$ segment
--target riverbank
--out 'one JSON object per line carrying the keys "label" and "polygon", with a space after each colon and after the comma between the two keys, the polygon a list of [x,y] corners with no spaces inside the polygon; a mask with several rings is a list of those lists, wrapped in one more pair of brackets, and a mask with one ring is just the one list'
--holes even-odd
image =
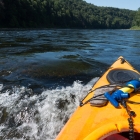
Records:
{"label": "riverbank", "polygon": [[134,26],[129,29],[131,30],[140,30],[140,26]]}

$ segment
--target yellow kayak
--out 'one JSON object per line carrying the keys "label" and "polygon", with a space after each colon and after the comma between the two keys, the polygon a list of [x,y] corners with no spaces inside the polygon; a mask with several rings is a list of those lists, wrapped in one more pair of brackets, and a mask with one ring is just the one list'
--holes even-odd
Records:
{"label": "yellow kayak", "polygon": [[98,81],[94,84],[92,88],[87,95],[81,102],[79,106],[70,118],[57,137],[56,140],[135,140],[140,139],[140,73],[133,68],[133,66],[122,57],[119,57],[109,68]]}

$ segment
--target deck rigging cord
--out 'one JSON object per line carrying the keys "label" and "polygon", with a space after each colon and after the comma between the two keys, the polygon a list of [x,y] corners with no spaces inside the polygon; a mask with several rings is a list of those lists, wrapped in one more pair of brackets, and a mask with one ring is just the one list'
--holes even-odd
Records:
{"label": "deck rigging cord", "polygon": [[[95,90],[90,90],[86,95],[80,102],[80,107],[81,107],[89,102],[93,100],[106,100],[108,99],[98,99],[100,98],[97,99],[97,97],[105,95],[103,94],[105,93],[97,95],[92,97],[88,100],[83,103],[83,102],[89,94],[97,90],[98,89],[106,88],[111,87],[115,87],[113,88],[119,87],[123,87],[123,83],[119,84],[121,83],[118,84],[118,83],[114,84],[110,84],[99,87],[94,89]],[[112,92],[114,91],[113,89]]]}
{"label": "deck rigging cord", "polygon": [[[119,103],[124,107],[129,117],[127,120],[128,120],[129,128],[129,140],[135,140],[134,130],[133,117],[137,116],[136,115],[136,113],[128,108],[127,105],[127,103],[132,104],[140,104],[140,102],[137,102],[126,99],[122,97],[122,98],[120,97],[121,93],[118,97],[115,98],[114,96],[115,96],[121,92],[124,94],[128,94],[127,98],[130,98],[129,93],[137,93],[135,92],[140,91],[140,80],[134,80],[127,82],[128,83],[124,86],[123,86],[124,84],[122,83],[117,85],[111,84],[102,86],[93,90],[90,90],[87,95],[86,95],[82,101],[80,101],[80,107],[81,107],[86,104],[93,100],[107,100],[105,101],[109,100],[113,106],[114,105],[116,107],[120,106],[119,105]],[[112,87],[116,88],[109,92],[108,93],[109,98],[106,97],[105,93],[102,93],[95,96],[95,95],[83,103],[83,102],[88,95],[93,92],[97,90],[97,89],[106,88],[108,87]],[[128,88],[129,88],[130,91],[128,93],[124,93],[127,92],[123,89]],[[98,97],[102,96],[101,97],[105,96],[106,98],[107,99],[103,98],[98,98]],[[115,89],[118,89],[118,85],[120,89],[114,92]],[[117,105],[114,102],[116,98]],[[114,95],[113,97],[113,93]],[[114,99],[112,98],[114,97]]]}
{"label": "deck rigging cord", "polygon": [[[93,100],[106,100],[108,99],[101,99],[103,98],[98,99],[100,98],[97,99],[97,97],[105,95],[103,94],[105,93],[97,95],[92,97],[83,103],[83,102],[89,94],[97,90],[98,89],[105,88],[109,87],[107,88],[112,87],[116,88],[111,91],[108,93],[112,94],[115,89],[118,89],[118,86],[120,88],[124,87],[124,83],[125,85],[125,82],[121,82],[123,83],[110,84],[99,87],[94,89],[95,90],[90,90],[86,95],[80,102],[80,105],[79,106],[81,107],[86,104]],[[132,100],[126,100],[127,103],[134,104],[140,104],[140,102],[130,101]],[[133,91],[133,93],[137,91],[140,91],[140,87],[136,89]],[[128,85],[126,86],[125,87],[134,88],[133,87]]]}

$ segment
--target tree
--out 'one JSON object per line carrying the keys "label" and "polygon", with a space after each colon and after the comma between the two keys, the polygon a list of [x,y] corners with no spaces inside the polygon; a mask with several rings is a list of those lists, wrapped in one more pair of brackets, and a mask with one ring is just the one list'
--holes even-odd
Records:
{"label": "tree", "polygon": [[3,27],[4,26],[3,22],[5,18],[4,7],[4,2],[3,4],[2,0],[0,0],[0,26]]}
{"label": "tree", "polygon": [[140,8],[138,8],[137,13],[136,11],[135,17],[133,22],[133,26],[140,26]]}

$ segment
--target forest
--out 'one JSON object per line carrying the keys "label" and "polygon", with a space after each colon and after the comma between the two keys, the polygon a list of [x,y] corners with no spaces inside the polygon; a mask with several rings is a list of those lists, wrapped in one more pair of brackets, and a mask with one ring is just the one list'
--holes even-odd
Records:
{"label": "forest", "polygon": [[88,3],[83,0],[0,0],[0,28],[67,28],[98,29],[128,29],[132,26],[135,25],[139,25],[140,27],[140,11],[135,11],[124,9],[115,8],[109,7],[99,7],[92,4]]}
{"label": "forest", "polygon": [[135,26],[139,27],[140,29],[140,8],[138,8],[138,10],[135,15],[133,21],[132,25]]}

